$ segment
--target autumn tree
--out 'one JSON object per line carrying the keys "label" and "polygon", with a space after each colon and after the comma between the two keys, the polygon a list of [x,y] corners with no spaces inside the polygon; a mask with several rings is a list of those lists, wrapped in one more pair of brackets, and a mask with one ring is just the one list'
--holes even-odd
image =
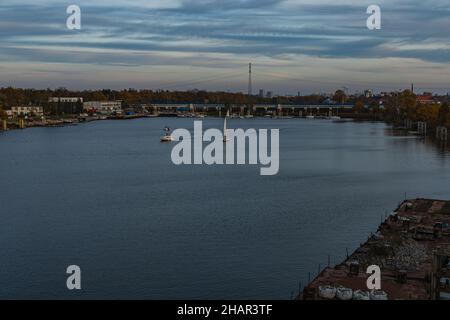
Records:
{"label": "autumn tree", "polygon": [[438,116],[438,121],[439,125],[447,125],[448,120],[450,115],[450,108],[448,104],[449,103],[445,103],[440,106]]}
{"label": "autumn tree", "polygon": [[363,113],[365,110],[364,102],[362,100],[358,100],[354,105],[353,110],[353,112],[358,113]]}
{"label": "autumn tree", "polygon": [[412,120],[416,120],[415,117],[416,108],[417,104],[416,99],[416,95],[414,94],[409,90],[405,90],[399,94],[398,97],[398,107],[399,105],[401,115],[405,118],[411,119]]}

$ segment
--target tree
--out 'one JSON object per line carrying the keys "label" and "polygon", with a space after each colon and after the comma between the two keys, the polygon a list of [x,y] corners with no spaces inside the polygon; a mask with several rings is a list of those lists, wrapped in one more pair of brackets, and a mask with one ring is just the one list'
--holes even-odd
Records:
{"label": "tree", "polygon": [[100,91],[94,91],[96,92],[91,92],[90,97],[91,100],[94,101],[106,101],[107,99],[107,97]]}
{"label": "tree", "polygon": [[333,100],[341,104],[344,104],[347,99],[346,93],[342,90],[337,90],[334,95],[333,98]]}
{"label": "tree", "polygon": [[448,128],[450,128],[450,112],[447,116],[447,117],[446,121],[444,125]]}
{"label": "tree", "polygon": [[417,102],[415,94],[414,94],[409,90],[403,90],[398,97],[398,101],[401,113],[404,118],[407,118],[412,120],[416,120],[415,118],[417,106]]}
{"label": "tree", "polygon": [[362,100],[358,100],[355,104],[353,108],[353,111],[356,113],[363,113],[365,110],[364,102]]}
{"label": "tree", "polygon": [[371,113],[376,114],[378,114],[380,111],[380,106],[378,102],[376,101],[371,101],[368,106]]}
{"label": "tree", "polygon": [[5,111],[4,111],[2,106],[0,104],[0,120],[6,120],[7,116]]}
{"label": "tree", "polygon": [[450,115],[450,108],[448,104],[449,103],[445,103],[440,106],[438,116],[438,121],[439,125],[446,125],[449,117]]}

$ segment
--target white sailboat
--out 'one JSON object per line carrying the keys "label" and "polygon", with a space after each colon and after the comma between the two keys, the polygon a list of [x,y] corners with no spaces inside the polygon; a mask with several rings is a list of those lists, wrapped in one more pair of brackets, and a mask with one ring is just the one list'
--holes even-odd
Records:
{"label": "white sailboat", "polygon": [[229,140],[227,136],[227,119],[230,115],[228,110],[224,120],[223,138],[223,140],[224,144],[225,143]]}

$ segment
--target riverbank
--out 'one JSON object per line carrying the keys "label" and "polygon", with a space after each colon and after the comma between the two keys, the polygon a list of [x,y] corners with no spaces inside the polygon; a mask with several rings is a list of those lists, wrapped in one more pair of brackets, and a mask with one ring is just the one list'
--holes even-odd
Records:
{"label": "riverbank", "polygon": [[[24,120],[18,119],[8,120],[6,124],[7,130],[22,129],[37,127],[60,127],[70,125],[75,125],[81,123],[106,120],[130,120],[144,118],[156,118],[160,117],[163,118],[167,117],[192,118],[197,118],[202,119],[206,117],[204,114],[187,114],[167,113],[152,114],[142,114],[98,116],[82,115],[77,117],[75,116],[70,117],[70,116],[61,118],[57,117],[48,118],[44,120],[36,119],[30,119]],[[275,119],[291,119],[295,117],[271,117]],[[208,115],[208,117],[221,117],[218,113],[213,115]],[[5,131],[2,125],[0,131]],[[246,118],[244,117],[231,117],[234,118]],[[254,117],[257,118],[267,118],[265,117]],[[316,119],[322,119],[321,117]],[[347,119],[343,119],[344,122]]]}
{"label": "riverbank", "polygon": [[[382,296],[386,297],[391,300],[400,299],[424,300],[435,299],[450,299],[450,265],[449,261],[450,251],[450,201],[416,199],[404,201],[379,227],[376,233],[371,235],[368,240],[344,261],[334,267],[328,267],[322,270],[317,277],[308,284],[298,298],[306,300],[326,299],[324,292],[334,292],[340,287],[351,289],[353,293],[352,298],[371,297],[367,288],[367,279],[370,275],[366,273],[367,267],[373,265],[379,266],[381,270],[381,284]],[[339,299],[329,294],[327,298]]]}
{"label": "riverbank", "polygon": [[[155,117],[155,115],[143,114],[132,114],[134,115],[102,116],[87,116],[69,117],[56,117],[48,118],[43,120],[39,119],[30,119],[22,121],[18,119],[8,120],[6,124],[7,130],[23,129],[37,127],[61,127],[71,125],[76,125],[80,123],[107,120],[129,120],[143,118],[150,118]],[[3,125],[0,131],[5,131]]]}

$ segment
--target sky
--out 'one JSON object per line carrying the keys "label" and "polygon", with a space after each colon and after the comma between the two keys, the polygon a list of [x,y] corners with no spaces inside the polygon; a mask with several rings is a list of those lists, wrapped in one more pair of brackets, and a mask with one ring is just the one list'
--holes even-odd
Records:
{"label": "sky", "polygon": [[[48,0],[0,0],[0,87],[9,86],[32,88],[62,87],[77,89],[123,88],[181,90],[200,89],[239,92],[247,92],[249,61],[253,64],[252,80],[254,94],[261,89],[279,94],[303,94],[329,92],[346,87],[351,93],[370,89],[376,92],[409,88],[413,81],[417,91],[450,92],[450,0],[189,0],[129,0],[125,1],[77,0],[62,1]],[[66,27],[67,7],[74,4],[81,8],[81,30],[70,30]],[[370,30],[366,27],[367,7],[374,4],[381,8],[381,30]]]}

